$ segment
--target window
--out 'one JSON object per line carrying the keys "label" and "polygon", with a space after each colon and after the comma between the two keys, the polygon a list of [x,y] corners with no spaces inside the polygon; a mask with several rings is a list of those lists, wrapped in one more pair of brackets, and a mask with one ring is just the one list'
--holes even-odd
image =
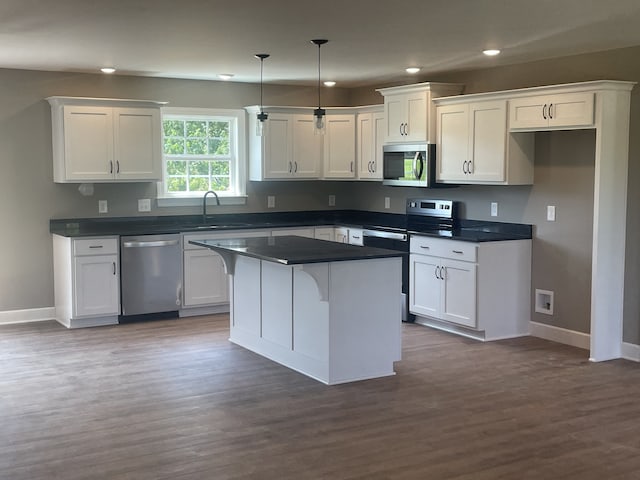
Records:
{"label": "window", "polygon": [[163,131],[163,180],[158,187],[159,205],[170,205],[189,204],[189,202],[167,202],[166,199],[178,199],[201,198],[206,191],[213,190],[219,195],[223,203],[244,203],[244,199],[240,202],[232,200],[245,195],[246,168],[245,137],[245,112],[240,110],[189,109],[164,108],[162,121]]}

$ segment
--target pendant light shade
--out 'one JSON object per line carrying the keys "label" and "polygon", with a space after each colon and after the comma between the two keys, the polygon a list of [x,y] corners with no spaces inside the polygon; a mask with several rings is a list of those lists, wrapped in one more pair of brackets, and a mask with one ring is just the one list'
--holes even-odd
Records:
{"label": "pendant light shade", "polygon": [[256,136],[262,136],[264,131],[264,123],[268,118],[268,114],[264,112],[263,107],[263,67],[264,59],[268,58],[271,55],[263,53],[258,54],[254,56],[260,60],[260,111],[257,115],[256,130]]}
{"label": "pendant light shade", "polygon": [[325,134],[325,118],[326,110],[321,107],[321,100],[320,96],[321,88],[321,61],[320,52],[321,46],[327,43],[329,41],[326,39],[315,39],[310,42],[318,46],[318,86],[317,84],[318,91],[318,107],[314,111],[314,133],[319,134]]}

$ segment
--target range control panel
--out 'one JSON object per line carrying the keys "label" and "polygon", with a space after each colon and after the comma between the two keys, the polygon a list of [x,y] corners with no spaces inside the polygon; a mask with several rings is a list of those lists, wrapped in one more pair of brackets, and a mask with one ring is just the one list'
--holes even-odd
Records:
{"label": "range control panel", "polygon": [[406,213],[412,215],[419,215],[443,218],[453,219],[457,218],[458,202],[449,200],[439,200],[417,199],[407,199]]}

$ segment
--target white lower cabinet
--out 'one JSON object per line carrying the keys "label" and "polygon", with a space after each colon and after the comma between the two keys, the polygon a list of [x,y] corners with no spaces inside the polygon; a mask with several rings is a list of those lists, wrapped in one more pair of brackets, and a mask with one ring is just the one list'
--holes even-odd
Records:
{"label": "white lower cabinet", "polygon": [[530,274],[531,240],[519,240],[477,243],[418,236],[412,235],[410,242],[410,312],[417,316],[415,322],[484,340],[514,337],[528,334],[530,310]]}
{"label": "white lower cabinet", "polygon": [[329,241],[335,241],[335,228],[332,226],[327,226],[323,227],[315,227],[314,232],[314,238]]}
{"label": "white lower cabinet", "polygon": [[120,311],[119,250],[117,237],[72,238],[53,235],[54,266],[54,280],[56,320],[67,327],[72,328],[117,324]]}
{"label": "white lower cabinet", "polygon": [[315,238],[315,231],[314,227],[297,227],[293,228],[287,228],[270,231],[272,236],[288,236],[288,235],[305,237],[310,238]]}
{"label": "white lower cabinet", "polygon": [[221,256],[209,249],[191,244],[189,240],[202,240],[209,239],[213,240],[238,237],[248,237],[269,236],[270,232],[266,230],[238,230],[233,232],[217,233],[183,233],[183,308],[178,312],[181,317],[212,313],[229,312],[229,279],[226,273],[224,263]]}

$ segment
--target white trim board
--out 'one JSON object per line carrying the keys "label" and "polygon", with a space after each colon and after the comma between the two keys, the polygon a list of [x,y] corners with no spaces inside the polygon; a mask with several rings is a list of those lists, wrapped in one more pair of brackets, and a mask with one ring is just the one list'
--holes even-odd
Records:
{"label": "white trim board", "polygon": [[0,311],[0,325],[7,324],[25,323],[42,321],[55,320],[55,307],[45,307],[47,308],[42,308],[18,310]]}
{"label": "white trim board", "polygon": [[622,358],[636,362],[640,362],[640,345],[637,345],[629,343],[623,342],[622,345]]}
{"label": "white trim board", "polygon": [[588,350],[590,349],[590,335],[588,334],[532,321],[530,324],[530,335],[583,349]]}

